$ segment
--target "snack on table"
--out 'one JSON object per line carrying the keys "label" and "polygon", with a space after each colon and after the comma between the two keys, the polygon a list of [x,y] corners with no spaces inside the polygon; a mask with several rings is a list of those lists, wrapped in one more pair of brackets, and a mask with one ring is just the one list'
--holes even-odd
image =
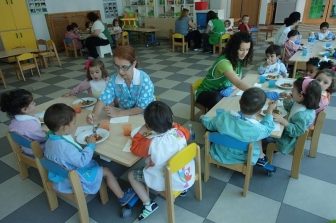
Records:
{"label": "snack on table", "polygon": [[95,102],[91,100],[82,100],[79,104],[82,106],[87,106],[92,104],[93,103]]}
{"label": "snack on table", "polygon": [[266,78],[272,80],[278,79],[278,75],[267,75]]}
{"label": "snack on table", "polygon": [[290,83],[283,83],[279,86],[286,88],[290,88],[294,86]]}
{"label": "snack on table", "polygon": [[[98,134],[94,134],[93,137],[95,138],[96,142],[102,139],[103,137],[102,136]],[[89,136],[87,136],[86,135],[85,140],[88,144],[88,141],[91,136],[90,134]]]}

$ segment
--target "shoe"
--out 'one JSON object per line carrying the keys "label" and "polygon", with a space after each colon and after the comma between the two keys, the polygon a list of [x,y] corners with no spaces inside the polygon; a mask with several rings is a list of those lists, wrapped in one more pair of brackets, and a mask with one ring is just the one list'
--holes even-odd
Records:
{"label": "shoe", "polygon": [[142,209],[141,213],[138,217],[138,221],[140,221],[146,218],[152,214],[153,212],[157,210],[159,206],[157,204],[154,200],[150,205],[144,205]]}
{"label": "shoe", "polygon": [[185,197],[186,196],[188,191],[190,190],[187,189],[183,191],[178,195],[181,197]]}
{"label": "shoe", "polygon": [[256,164],[263,167],[268,163],[268,159],[265,155],[263,158],[260,158],[258,159]]}
{"label": "shoe", "polygon": [[202,49],[200,48],[194,48],[193,51],[198,52],[202,51]]}
{"label": "shoe", "polygon": [[119,201],[121,205],[121,206],[125,206],[136,194],[134,190],[132,188],[128,188],[124,193],[124,196],[123,197],[119,199]]}

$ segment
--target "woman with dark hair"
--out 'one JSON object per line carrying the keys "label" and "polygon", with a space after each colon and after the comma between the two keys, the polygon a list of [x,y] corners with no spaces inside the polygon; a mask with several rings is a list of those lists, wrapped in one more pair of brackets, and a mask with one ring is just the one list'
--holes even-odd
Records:
{"label": "woman with dark hair", "polygon": [[218,17],[217,13],[216,13],[213,11],[209,11],[208,16],[208,22],[206,32],[207,33],[209,34],[209,40],[208,40],[210,45],[214,45],[219,43],[221,37],[225,32],[225,27],[223,21],[221,21]]}
{"label": "woman with dark hair", "polygon": [[208,73],[201,84],[196,93],[196,101],[204,106],[210,110],[222,97],[227,96],[231,94],[233,90],[232,86],[235,86],[243,91],[251,87],[250,85],[241,80],[242,76],[242,67],[252,60],[253,54],[253,44],[251,36],[245,32],[237,32],[231,37],[224,50],[223,54],[219,56],[208,72]]}
{"label": "woman with dark hair", "polygon": [[295,29],[297,29],[297,26],[301,18],[301,14],[298,12],[295,11],[291,13],[288,18],[285,18],[284,22],[285,24],[281,27],[279,29],[276,34],[274,38],[274,44],[281,46],[284,46],[285,41],[286,43],[288,33],[292,30]]}
{"label": "woman with dark hair", "polygon": [[91,35],[86,39],[85,43],[88,50],[89,57],[96,58],[99,56],[96,49],[97,46],[104,46],[110,44],[111,35],[110,35],[108,30],[99,18],[97,14],[93,12],[89,12],[87,15],[87,19],[92,23],[91,31]]}

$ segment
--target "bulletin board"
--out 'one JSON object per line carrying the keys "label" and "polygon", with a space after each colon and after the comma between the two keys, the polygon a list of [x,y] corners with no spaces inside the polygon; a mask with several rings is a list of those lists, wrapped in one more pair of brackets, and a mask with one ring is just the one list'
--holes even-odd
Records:
{"label": "bulletin board", "polygon": [[44,14],[48,12],[47,10],[46,1],[44,0],[28,0],[28,4],[29,10],[31,14]]}
{"label": "bulletin board", "polygon": [[103,5],[105,14],[105,18],[113,18],[118,17],[118,13],[117,2],[116,0],[103,0]]}

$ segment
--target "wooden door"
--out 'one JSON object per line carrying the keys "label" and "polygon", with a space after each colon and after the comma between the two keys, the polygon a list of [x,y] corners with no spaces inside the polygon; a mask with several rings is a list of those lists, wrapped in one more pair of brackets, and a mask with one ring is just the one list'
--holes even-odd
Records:
{"label": "wooden door", "polygon": [[336,24],[336,0],[330,0],[329,2],[327,15],[326,16],[326,20],[330,25],[335,24]]}
{"label": "wooden door", "polygon": [[0,31],[3,31],[16,29],[15,23],[13,19],[11,10],[9,1],[1,0],[0,3],[0,12],[1,18],[0,27]]}
{"label": "wooden door", "polygon": [[241,9],[243,0],[234,0],[232,1],[231,2],[231,13],[230,17],[233,18],[237,19],[238,21],[238,17],[240,19],[242,15],[241,14]]}
{"label": "wooden door", "polygon": [[303,18],[303,22],[309,24],[319,24],[325,21],[328,13],[328,9],[330,8],[330,12],[332,7],[329,7],[331,1],[333,0],[307,0],[305,6],[304,14]]}
{"label": "wooden door", "polygon": [[29,15],[27,7],[26,2],[25,0],[9,0],[7,1],[12,3],[11,6],[12,13],[15,23],[17,29],[23,29],[32,28],[31,19]]}
{"label": "wooden door", "polygon": [[254,26],[258,25],[259,21],[259,20],[260,0],[233,0],[235,1],[231,1],[231,17],[236,18],[240,18],[244,15],[248,15],[250,18],[249,24]]}
{"label": "wooden door", "polygon": [[19,34],[16,30],[14,31],[9,31],[0,33],[2,43],[5,50],[9,50],[20,47],[20,38]]}
{"label": "wooden door", "polygon": [[35,35],[33,29],[25,29],[21,30],[16,31],[19,33],[20,37],[21,46],[28,48],[35,49],[37,48],[36,43]]}
{"label": "wooden door", "polygon": [[63,15],[59,14],[61,15],[46,15],[47,22],[50,35],[51,38],[54,42],[58,51],[62,51],[60,50],[64,49],[63,41],[66,30],[67,25],[71,24],[67,16]]}

